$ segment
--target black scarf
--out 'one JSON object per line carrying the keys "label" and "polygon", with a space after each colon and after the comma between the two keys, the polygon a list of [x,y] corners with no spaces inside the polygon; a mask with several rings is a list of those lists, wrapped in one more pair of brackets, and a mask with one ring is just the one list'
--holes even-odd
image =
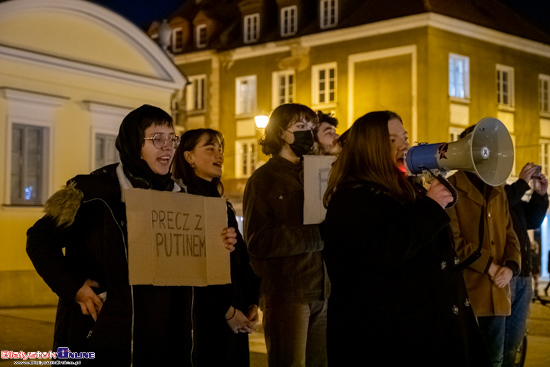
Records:
{"label": "black scarf", "polygon": [[221,196],[218,190],[219,179],[213,179],[212,181],[208,181],[197,176],[196,177],[197,187],[193,188],[189,187],[189,193],[199,195],[210,197],[221,197]]}
{"label": "black scarf", "polygon": [[144,105],[129,113],[124,119],[120,127],[116,142],[116,147],[119,152],[125,175],[128,177],[133,187],[138,188],[152,189],[162,191],[170,191],[174,188],[174,183],[171,178],[171,172],[165,175],[161,175],[154,173],[146,162],[141,157],[141,149],[143,145],[144,132],[141,127],[144,119],[150,118],[152,106]]}

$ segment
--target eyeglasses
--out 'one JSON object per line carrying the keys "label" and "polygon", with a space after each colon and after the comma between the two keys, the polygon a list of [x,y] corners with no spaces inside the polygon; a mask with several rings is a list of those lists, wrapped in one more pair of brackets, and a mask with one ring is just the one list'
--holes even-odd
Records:
{"label": "eyeglasses", "polygon": [[166,137],[164,134],[158,133],[150,137],[142,138],[145,140],[150,140],[152,141],[154,146],[158,149],[162,149],[167,146],[170,148],[175,149],[179,146],[180,140],[178,136],[174,136]]}

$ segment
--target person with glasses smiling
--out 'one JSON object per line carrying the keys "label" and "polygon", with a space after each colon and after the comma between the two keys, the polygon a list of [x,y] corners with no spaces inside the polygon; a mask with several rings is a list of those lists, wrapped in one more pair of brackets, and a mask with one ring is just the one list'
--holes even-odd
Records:
{"label": "person with glasses smiling", "polygon": [[[127,259],[128,253],[125,205],[122,198],[122,189],[139,188],[163,191],[182,191],[171,178],[171,165],[179,140],[175,134],[171,116],[158,107],[144,105],[131,112],[123,119],[116,142],[121,162],[106,166],[86,175],[79,175],[68,181],[67,185],[51,197],[46,204],[44,217],[36,222],[27,232],[27,252],[38,273],[59,297],[54,334],[54,348],[67,347],[74,352],[95,352],[94,364],[104,366],[150,366],[174,363],[174,351],[183,365],[192,365],[192,301],[190,287],[167,287],[129,284]],[[234,230],[228,229],[224,238],[225,247],[232,251],[236,235]]]}
{"label": "person with glasses smiling", "polygon": [[263,323],[268,356],[269,366],[323,366],[327,365],[326,352],[326,318],[329,283],[325,270],[322,254],[323,246],[318,225],[303,225],[304,188],[302,156],[309,153],[314,143],[312,129],[318,125],[317,115],[308,107],[300,104],[290,103],[281,105],[272,112],[265,130],[265,137],[259,141],[263,152],[271,157],[267,163],[255,170],[247,182],[243,198],[245,242],[248,246],[252,268],[261,279],[260,292],[260,306],[263,311]]}

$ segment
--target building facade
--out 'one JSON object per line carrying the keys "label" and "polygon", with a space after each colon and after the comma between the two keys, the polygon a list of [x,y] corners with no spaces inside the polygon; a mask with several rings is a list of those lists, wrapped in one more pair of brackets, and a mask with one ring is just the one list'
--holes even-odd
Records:
{"label": "building facade", "polygon": [[[401,115],[412,143],[455,141],[462,130],[487,116],[499,118],[508,128],[515,146],[515,164],[511,180],[526,162],[539,162],[545,174],[550,174],[550,37],[496,0],[471,1],[445,0],[434,2],[407,0],[382,1],[316,0],[245,0],[229,2],[197,0],[187,2],[167,20],[172,30],[169,48],[179,69],[189,78],[185,100],[185,128],[210,127],[220,130],[226,138],[224,177],[227,196],[239,206],[246,180],[257,166],[269,159],[261,153],[257,142],[261,132],[255,127],[254,116],[268,113],[281,103],[296,102],[334,114],[340,122],[338,132],[343,132],[360,116],[372,110],[392,110]],[[158,38],[160,23],[154,23],[147,33],[154,39]]]}
{"label": "building facade", "polygon": [[37,274],[25,251],[27,229],[43,215],[43,206],[48,197],[77,174],[85,174],[104,165],[119,160],[114,144],[121,121],[128,112],[144,104],[152,104],[169,111],[182,94],[186,80],[164,52],[143,32],[121,16],[87,1],[75,0],[13,0],[0,3],[0,137],[2,141],[0,152],[0,246],[2,253],[0,260],[0,307],[29,306],[56,304],[57,298]]}

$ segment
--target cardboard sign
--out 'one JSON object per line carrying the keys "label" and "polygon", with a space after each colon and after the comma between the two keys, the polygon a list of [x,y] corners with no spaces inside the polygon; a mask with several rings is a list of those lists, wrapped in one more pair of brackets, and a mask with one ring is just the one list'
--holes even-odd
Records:
{"label": "cardboard sign", "polygon": [[131,285],[144,284],[163,286],[201,286],[230,283],[230,255],[223,245],[222,232],[227,226],[227,209],[225,199],[199,196],[181,193],[140,189],[123,190],[126,206],[128,234],[128,254],[129,280]]}
{"label": "cardboard sign", "polygon": [[318,224],[324,221],[326,213],[326,209],[323,205],[323,197],[327,187],[329,173],[333,163],[337,158],[334,156],[324,156],[304,155],[304,224]]}

